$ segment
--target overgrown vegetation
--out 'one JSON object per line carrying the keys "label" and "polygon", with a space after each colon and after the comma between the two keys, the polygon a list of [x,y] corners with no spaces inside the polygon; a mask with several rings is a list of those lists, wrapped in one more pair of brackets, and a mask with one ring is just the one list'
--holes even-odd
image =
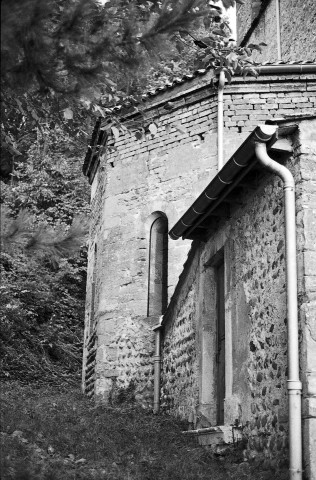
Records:
{"label": "overgrown vegetation", "polygon": [[[25,154],[28,161],[16,160],[10,182],[3,184],[1,194],[2,226],[2,249],[0,257],[1,272],[0,328],[1,380],[18,379],[22,382],[60,383],[65,379],[74,383],[80,374],[81,365],[86,271],[86,258],[85,235],[89,209],[89,197],[88,186],[81,174],[81,160],[77,152],[72,150],[72,144],[67,134],[54,126],[50,131],[40,133]],[[85,217],[73,220],[80,215]]]}
{"label": "overgrown vegetation", "polygon": [[270,471],[263,471],[242,461],[242,448],[235,450],[234,454],[228,451],[224,456],[214,456],[209,448],[198,447],[196,440],[180,434],[188,425],[164,415],[155,416],[150,412],[137,409],[132,403],[109,407],[95,406],[76,389],[60,391],[47,387],[36,390],[29,387],[22,388],[17,384],[10,384],[1,393],[2,412],[1,425],[1,479],[6,480],[106,480],[242,480],[255,478],[259,480],[282,480],[283,477]]}

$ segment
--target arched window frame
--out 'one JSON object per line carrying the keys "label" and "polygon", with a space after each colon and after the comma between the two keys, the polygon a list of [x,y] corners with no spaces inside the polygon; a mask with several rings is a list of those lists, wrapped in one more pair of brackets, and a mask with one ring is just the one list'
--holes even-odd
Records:
{"label": "arched window frame", "polygon": [[[161,315],[166,311],[168,300],[168,220],[166,215],[162,212],[154,212],[148,219],[149,226],[148,271],[148,285],[147,308],[147,316]],[[157,281],[160,277],[161,282]]]}

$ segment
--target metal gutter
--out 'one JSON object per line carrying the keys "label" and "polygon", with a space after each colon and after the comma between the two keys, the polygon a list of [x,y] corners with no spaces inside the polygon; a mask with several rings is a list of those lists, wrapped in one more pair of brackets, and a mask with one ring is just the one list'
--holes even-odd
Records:
{"label": "metal gutter", "polygon": [[269,149],[276,141],[277,137],[276,133],[278,127],[273,125],[262,125],[256,127],[221,170],[213,179],[191,206],[169,232],[169,236],[174,240],[181,238],[186,239],[191,233],[219,204],[235,187],[238,183],[248,172],[253,166],[257,160],[255,156],[255,143],[258,141],[266,143]]}
{"label": "metal gutter", "polygon": [[299,74],[312,73],[316,73],[316,63],[294,64],[285,64],[281,62],[273,65],[263,65],[255,67],[259,74],[259,75],[270,74],[283,74],[292,73]]}

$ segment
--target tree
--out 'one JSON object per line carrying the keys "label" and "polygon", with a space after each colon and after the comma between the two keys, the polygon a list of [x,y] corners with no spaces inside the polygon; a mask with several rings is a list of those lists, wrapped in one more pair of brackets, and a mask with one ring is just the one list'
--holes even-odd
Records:
{"label": "tree", "polygon": [[[158,1],[134,0],[111,0],[102,5],[95,0],[2,0],[1,68],[2,78],[2,112],[3,122],[2,131],[4,166],[1,173],[7,177],[12,170],[13,158],[21,156],[33,138],[35,128],[39,128],[44,121],[58,123],[64,128],[77,130],[77,142],[86,142],[85,132],[99,115],[107,116],[109,108],[126,102],[136,105],[145,86],[156,86],[176,74],[187,73],[194,68],[211,65],[224,70],[228,80],[235,71],[241,71],[245,74],[256,72],[249,66],[251,49],[238,49],[229,41],[230,29],[219,7],[205,0],[170,0]],[[235,0],[224,0],[225,7],[235,4]]]}
{"label": "tree", "polygon": [[0,260],[2,273],[0,311],[1,320],[0,347],[2,379],[18,379],[23,382],[60,382],[64,379],[72,381],[80,376],[86,271],[86,251],[82,225],[73,224],[73,218],[77,215],[83,215],[86,222],[89,209],[89,197],[87,185],[81,174],[80,158],[69,140],[68,134],[55,127],[46,132],[38,132],[38,137],[27,153],[27,162],[16,162],[11,182],[2,186],[2,206],[8,215],[2,215],[2,241],[6,241],[6,249],[1,249]]}

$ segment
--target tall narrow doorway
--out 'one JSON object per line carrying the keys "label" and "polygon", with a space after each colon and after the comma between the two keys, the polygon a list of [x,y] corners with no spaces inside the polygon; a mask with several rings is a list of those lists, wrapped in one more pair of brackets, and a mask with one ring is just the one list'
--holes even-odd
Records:
{"label": "tall narrow doorway", "polygon": [[217,266],[217,305],[217,330],[216,355],[217,377],[217,425],[224,425],[224,410],[225,388],[225,305],[224,294],[225,290],[224,281],[224,261]]}

